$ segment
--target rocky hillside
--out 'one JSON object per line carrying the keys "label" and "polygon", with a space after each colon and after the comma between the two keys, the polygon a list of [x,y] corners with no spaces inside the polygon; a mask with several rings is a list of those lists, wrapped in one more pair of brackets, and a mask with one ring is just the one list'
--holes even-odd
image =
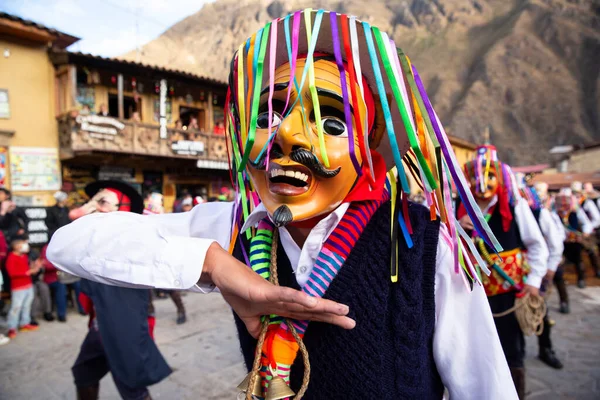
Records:
{"label": "rocky hillside", "polygon": [[141,54],[129,53],[124,58],[175,67],[222,79],[226,78],[230,57],[243,40],[270,20],[295,10],[308,7],[329,9],[352,14],[382,28],[408,53],[424,78],[437,110],[448,129],[453,135],[476,142],[480,141],[485,127],[489,126],[493,143],[497,145],[503,158],[515,166],[546,161],[550,147],[559,144],[581,144],[600,140],[600,0],[284,0],[218,0],[176,24],[155,40],[145,45]]}

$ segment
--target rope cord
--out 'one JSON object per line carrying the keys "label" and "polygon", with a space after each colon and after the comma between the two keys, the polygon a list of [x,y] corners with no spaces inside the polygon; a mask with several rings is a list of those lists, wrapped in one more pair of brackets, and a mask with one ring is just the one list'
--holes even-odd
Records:
{"label": "rope cord", "polygon": [[526,337],[533,335],[539,336],[542,332],[544,327],[543,319],[546,313],[546,305],[544,299],[538,295],[531,295],[528,293],[522,297],[516,298],[514,306],[503,312],[492,315],[495,318],[500,318],[514,312],[520,327]]}
{"label": "rope cord", "polygon": [[[262,350],[269,324],[269,316],[265,316],[263,322],[257,345],[255,352],[255,357],[246,393],[246,400],[252,400],[252,389],[255,385],[256,379],[259,379],[259,374],[261,363]],[[286,323],[298,345],[303,358],[304,368],[304,374],[301,388],[295,398],[295,400],[301,400],[308,387],[310,380],[310,364],[308,352],[301,338],[290,320],[286,318]],[[277,265],[278,231],[276,228],[273,232],[269,280],[274,285],[279,286],[278,278]]]}

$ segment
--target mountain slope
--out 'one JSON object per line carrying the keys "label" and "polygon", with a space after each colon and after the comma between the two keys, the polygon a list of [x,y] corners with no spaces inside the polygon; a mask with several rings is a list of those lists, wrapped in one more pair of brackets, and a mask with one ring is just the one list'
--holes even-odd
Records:
{"label": "mountain slope", "polygon": [[558,144],[580,144],[600,140],[600,0],[373,0],[366,2],[359,0],[218,0],[176,24],[155,40],[144,46],[141,54],[129,53],[124,58],[179,68],[226,80],[230,58],[241,42],[271,19],[305,7],[330,9],[355,15],[385,30],[411,57],[424,79],[439,115],[452,134],[478,143],[486,126],[490,127],[492,142],[498,146],[501,155],[507,162],[518,165],[547,161],[549,148]]}

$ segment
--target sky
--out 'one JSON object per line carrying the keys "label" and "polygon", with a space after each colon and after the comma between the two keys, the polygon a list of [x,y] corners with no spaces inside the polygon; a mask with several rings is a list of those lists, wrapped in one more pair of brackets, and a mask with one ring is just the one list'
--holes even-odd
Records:
{"label": "sky", "polygon": [[107,57],[117,56],[139,47],[157,37],[175,23],[196,12],[205,4],[214,0],[0,0],[0,11],[21,17],[81,38],[81,40],[70,47],[70,51],[79,51]]}

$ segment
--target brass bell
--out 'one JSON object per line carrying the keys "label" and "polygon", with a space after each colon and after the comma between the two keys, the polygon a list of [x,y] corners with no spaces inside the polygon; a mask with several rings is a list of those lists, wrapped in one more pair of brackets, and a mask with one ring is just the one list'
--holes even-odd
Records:
{"label": "brass bell", "polygon": [[279,400],[289,398],[295,396],[295,393],[291,389],[285,382],[283,378],[279,377],[275,377],[269,381],[266,395],[265,400]]}
{"label": "brass bell", "polygon": [[[263,393],[261,381],[261,377],[259,375],[255,381],[254,386],[251,393],[254,396],[259,397],[263,397]],[[243,381],[237,386],[237,389],[241,392],[246,393],[248,388],[248,384],[249,384],[252,373],[251,371],[249,374],[247,374]]]}

